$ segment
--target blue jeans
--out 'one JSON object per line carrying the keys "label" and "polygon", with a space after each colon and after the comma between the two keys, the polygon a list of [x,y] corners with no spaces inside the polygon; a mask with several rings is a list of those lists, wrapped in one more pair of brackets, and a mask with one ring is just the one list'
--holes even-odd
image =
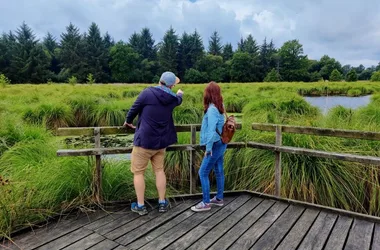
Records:
{"label": "blue jeans", "polygon": [[210,186],[209,175],[212,169],[213,169],[216,176],[217,188],[217,193],[216,197],[219,199],[223,199],[224,185],[224,170],[223,166],[224,160],[224,155],[227,145],[222,143],[223,142],[219,141],[214,143],[212,150],[212,156],[208,155],[204,157],[199,170],[199,175],[201,182],[203,197],[203,203],[210,203]]}

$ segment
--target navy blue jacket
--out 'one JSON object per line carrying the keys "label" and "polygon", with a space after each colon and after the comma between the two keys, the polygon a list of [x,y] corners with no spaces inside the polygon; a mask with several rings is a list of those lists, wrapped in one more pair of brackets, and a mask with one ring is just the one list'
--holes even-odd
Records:
{"label": "navy blue jacket", "polygon": [[169,89],[165,87],[149,87],[140,93],[140,94],[129,111],[126,118],[126,122],[131,124],[136,116],[139,115],[134,138],[134,145],[147,149],[162,149],[168,147],[168,146],[177,142],[177,136],[172,115],[174,108],[182,103],[182,95],[176,95]]}

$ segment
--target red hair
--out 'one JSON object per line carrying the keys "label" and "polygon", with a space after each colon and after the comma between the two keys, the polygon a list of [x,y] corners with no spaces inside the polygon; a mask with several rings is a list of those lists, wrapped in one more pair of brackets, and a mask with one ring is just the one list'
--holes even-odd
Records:
{"label": "red hair", "polygon": [[213,81],[211,82],[210,82],[204,91],[203,103],[204,105],[204,113],[206,113],[211,103],[215,105],[215,106],[222,115],[224,112],[223,102],[223,98],[221,94],[221,89],[217,83]]}

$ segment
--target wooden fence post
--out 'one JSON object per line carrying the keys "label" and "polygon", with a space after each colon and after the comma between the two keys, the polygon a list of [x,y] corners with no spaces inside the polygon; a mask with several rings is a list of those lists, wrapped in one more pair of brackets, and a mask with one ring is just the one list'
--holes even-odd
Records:
{"label": "wooden fence post", "polygon": [[[281,171],[282,173],[281,166],[281,152],[277,151],[275,151],[275,195],[278,197],[282,196],[281,195]],[[277,125],[276,128],[276,146],[281,146],[282,144],[282,127],[279,125]]]}
{"label": "wooden fence post", "polygon": [[[190,176],[190,194],[193,194],[193,190],[194,192],[196,188],[196,181],[194,180],[195,172],[195,164],[196,156],[196,152],[193,148],[190,153],[190,162],[189,166]],[[193,125],[191,127],[191,142],[190,140],[191,145],[195,145],[196,143],[196,127],[197,126]]]}
{"label": "wooden fence post", "polygon": [[[99,203],[103,202],[102,201],[101,186],[102,188],[102,176],[101,161],[101,157],[100,155],[96,155],[96,161],[94,178],[93,185],[94,183],[94,188],[93,192],[95,200]],[[94,129],[95,143],[95,148],[101,148],[100,133],[100,129],[101,128],[97,127]]]}

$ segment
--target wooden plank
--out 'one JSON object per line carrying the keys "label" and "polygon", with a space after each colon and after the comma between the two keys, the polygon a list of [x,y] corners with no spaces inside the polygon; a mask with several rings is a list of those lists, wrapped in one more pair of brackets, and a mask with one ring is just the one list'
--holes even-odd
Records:
{"label": "wooden plank", "polygon": [[[282,196],[281,195],[281,152],[277,151],[275,151],[275,195],[278,197]],[[282,133],[281,126],[276,126],[276,140],[275,145],[277,146],[281,146],[282,144]]]}
{"label": "wooden plank", "polygon": [[[220,238],[210,247],[207,249],[222,250],[228,249],[231,244],[236,240],[253,224],[259,219],[272,207],[275,202],[270,200],[264,200],[260,204],[241,220],[236,224],[226,233]],[[198,249],[196,243],[189,248],[194,250]]]}
{"label": "wooden plank", "polygon": [[354,219],[344,216],[339,216],[339,217],[334,227],[332,232],[329,237],[329,238],[325,247],[325,249],[343,249],[346,240],[352,223]]}
{"label": "wooden plank", "polygon": [[108,239],[105,239],[99,243],[89,248],[89,250],[111,250],[116,248],[119,244],[115,242]]}
{"label": "wooden plank", "polygon": [[297,249],[297,247],[300,243],[309,230],[319,213],[319,210],[311,209],[306,209],[299,220],[296,223],[290,230],[290,231],[282,241],[281,244],[275,249],[282,250],[286,250]]}
{"label": "wooden plank", "polygon": [[[194,179],[194,176],[196,176],[195,169],[195,163],[196,155],[196,151],[192,150],[190,154],[190,162],[189,166],[190,180],[190,185],[189,190],[190,188],[190,194],[191,194],[196,191],[196,183]],[[196,143],[196,130],[195,126],[192,126],[191,129],[191,137],[190,144],[195,145]]]}
{"label": "wooden plank", "polygon": [[106,238],[96,233],[94,233],[76,242],[75,243],[64,248],[66,250],[84,250],[89,248],[104,240]]}
{"label": "wooden plank", "polygon": [[276,202],[258,221],[254,224],[242,235],[239,238],[229,249],[248,249],[254,245],[255,243],[265,232],[281,215],[287,208],[288,204],[281,202]]}
{"label": "wooden plank", "polygon": [[315,157],[319,157],[339,160],[348,161],[358,162],[367,164],[380,165],[380,157],[365,156],[349,154],[342,153],[330,152],[316,150],[301,148],[285,146],[278,146],[271,144],[266,144],[254,142],[248,142],[246,146],[253,148],[268,150],[281,152],[295,154],[306,155]]}
{"label": "wooden plank", "polygon": [[[119,147],[117,148],[99,148],[77,149],[70,149],[58,150],[57,152],[57,156],[62,156],[60,157],[69,156],[82,156],[99,155],[120,154],[124,154],[131,153],[132,151],[132,147]],[[204,146],[188,144],[180,144],[176,145],[172,145],[167,148],[167,151],[185,151],[198,150],[202,150],[205,148]],[[234,143],[229,143],[227,146],[228,149],[235,148],[245,148],[246,144],[243,142],[232,142]]]}
{"label": "wooden plank", "polygon": [[70,233],[56,239],[44,245],[37,248],[35,249],[40,250],[41,250],[62,249],[71,244],[88,236],[92,234],[93,233],[89,230],[84,228],[80,228]]}
{"label": "wooden plank", "polygon": [[[263,200],[259,198],[252,198],[246,203],[237,209],[229,216],[224,220],[212,229],[209,230],[203,237],[199,237],[195,243],[191,245],[190,249],[207,249],[216,241],[221,237],[245,216],[258,206]],[[194,241],[193,236],[193,232],[188,232],[183,238],[190,241],[190,242]],[[170,249],[175,249],[174,246],[179,246],[175,243],[172,248],[170,245]],[[189,235],[190,237],[186,236]]]}
{"label": "wooden plank", "polygon": [[[58,128],[58,129],[56,133],[57,136],[79,136],[83,135],[92,136],[93,134],[94,127],[74,127],[70,128]],[[127,134],[132,134],[136,131],[135,130],[128,127],[118,126],[115,126],[111,127],[100,127],[100,131],[102,135]],[[196,128],[197,131],[200,131],[201,127],[201,124],[189,124],[185,125],[176,125],[176,132],[190,132],[192,126]],[[238,123],[236,127],[237,129],[241,129],[243,124],[239,123]]]}
{"label": "wooden plank", "polygon": [[[128,250],[129,249],[138,249],[145,245],[156,238],[163,234],[167,231],[171,229],[194,214],[194,212],[188,209],[189,210],[185,211],[173,219],[161,226],[152,231],[144,233],[144,232],[140,233],[140,235],[130,240],[131,244],[127,245]],[[139,238],[136,240],[134,239]]]}
{"label": "wooden plank", "polygon": [[[203,236],[207,232],[215,230],[214,227],[224,220],[226,218],[236,211],[236,208],[239,208],[249,201],[252,197],[247,195],[243,195],[238,197],[232,202],[222,208],[220,212],[210,217],[192,230],[184,235],[171,245],[165,249],[184,249],[188,247]],[[258,199],[253,198],[254,202],[259,203]],[[197,249],[205,249],[208,248],[203,246]],[[248,203],[251,205],[253,203]]]}
{"label": "wooden plank", "polygon": [[[165,216],[164,218],[170,219],[171,218],[181,213],[185,210],[189,208],[189,203],[185,202],[176,206],[163,215],[159,214],[157,209],[151,212],[147,215],[138,217],[138,220],[136,220],[132,222],[125,223],[121,223],[122,225],[118,224],[120,223],[111,223],[111,227],[114,224],[118,226],[109,228],[112,230],[105,231],[101,234],[107,233],[105,234],[106,238],[113,240],[117,239],[122,236],[148,222],[152,220],[158,216]],[[120,241],[125,239],[121,238]]]}
{"label": "wooden plank", "polygon": [[322,211],[318,216],[316,220],[310,230],[301,243],[301,244],[298,249],[314,249],[312,250],[322,249],[325,243],[328,238],[337,218],[337,214],[332,214]]}
{"label": "wooden plank", "polygon": [[[359,131],[355,130],[332,129],[328,128],[306,127],[300,126],[296,126],[282,125],[282,132],[290,133],[303,134],[323,136],[339,137],[344,138],[360,139],[371,140],[380,140],[380,133],[378,132]],[[277,124],[266,124],[252,123],[252,129],[256,130],[267,131],[275,131]]]}
{"label": "wooden plank", "polygon": [[95,230],[113,221],[117,220],[122,217],[128,214],[132,213],[129,209],[129,207],[127,211],[127,208],[124,208],[120,211],[118,211],[113,213],[109,213],[108,216],[102,218],[91,223],[87,225],[85,225],[86,228],[90,230]]}
{"label": "wooden plank", "polygon": [[52,224],[48,224],[47,227],[41,228],[29,233],[25,235],[21,235],[14,238],[17,245],[22,249],[33,249],[54,240],[67,234],[78,229],[83,226],[106,216],[107,216],[107,212],[102,210],[98,210],[94,212],[76,219],[75,218]]}
{"label": "wooden plank", "polygon": [[[95,165],[95,171],[93,183],[94,183],[94,188],[93,193],[95,201],[96,201],[100,204],[102,201],[102,193],[101,189],[102,185],[102,174],[101,157],[100,155],[96,155],[95,158],[96,158]],[[101,148],[100,129],[99,127],[96,127],[94,130],[95,144],[95,148]]]}
{"label": "wooden plank", "polygon": [[372,250],[380,250],[380,224],[375,224],[375,227],[373,237]]}
{"label": "wooden plank", "polygon": [[286,210],[280,217],[263,235],[253,246],[251,249],[263,250],[270,249],[274,249],[282,240],[288,232],[297,221],[302,214],[305,208],[298,206],[290,205]]}
{"label": "wooden plank", "polygon": [[355,219],[354,221],[348,237],[347,242],[344,249],[347,250],[354,250],[358,249],[363,250],[369,250],[370,248],[372,237],[373,230],[374,226],[374,223],[358,219]]}
{"label": "wooden plank", "polygon": [[[188,201],[186,202],[181,204],[179,208],[170,210],[168,212],[161,215],[155,218],[150,220],[146,223],[137,228],[136,229],[125,234],[116,240],[117,243],[124,245],[126,245],[131,243],[142,235],[146,234],[155,229],[158,228],[166,223],[171,221],[176,216],[180,216],[185,210],[189,210],[192,204],[193,206],[194,202],[195,201]],[[192,215],[191,213],[188,217]]]}
{"label": "wooden plank", "polygon": [[[139,249],[146,250],[151,250],[162,249],[166,247],[172,243],[183,235],[190,231],[209,217],[216,213],[219,215],[220,213],[221,207],[213,207],[210,211],[206,212],[202,212],[196,213],[192,216],[182,222],[175,227],[161,235],[141,248]],[[225,197],[225,205],[231,202],[235,199],[231,197]]]}

